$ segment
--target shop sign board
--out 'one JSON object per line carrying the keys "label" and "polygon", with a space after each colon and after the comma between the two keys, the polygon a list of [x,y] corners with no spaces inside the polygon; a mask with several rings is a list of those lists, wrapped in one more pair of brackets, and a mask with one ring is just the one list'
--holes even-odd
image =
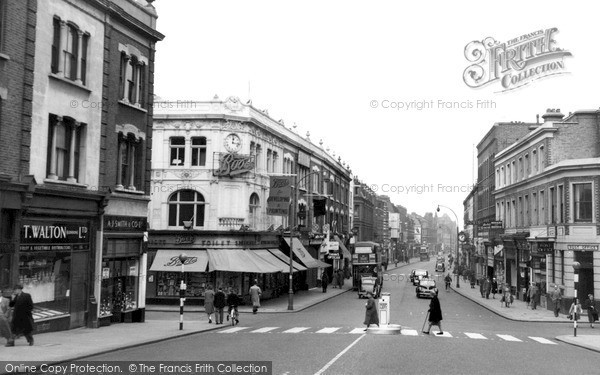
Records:
{"label": "shop sign board", "polygon": [[71,223],[49,222],[42,223],[36,222],[26,222],[21,225],[20,242],[20,251],[60,251],[81,250],[89,250],[89,224],[84,225]]}
{"label": "shop sign board", "polygon": [[119,231],[124,232],[141,231],[145,231],[147,228],[147,217],[131,217],[127,216],[105,215],[104,218],[104,231]]}
{"label": "shop sign board", "polygon": [[568,244],[567,246],[567,250],[578,251],[596,251],[600,248],[598,244]]}

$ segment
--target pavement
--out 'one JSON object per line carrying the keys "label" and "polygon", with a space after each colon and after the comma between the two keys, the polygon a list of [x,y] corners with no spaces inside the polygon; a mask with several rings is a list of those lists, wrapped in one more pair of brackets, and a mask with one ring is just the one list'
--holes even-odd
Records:
{"label": "pavement", "polygon": [[[534,311],[529,307],[525,301],[520,301],[515,298],[514,303],[507,308],[500,303],[501,295],[496,293],[495,300],[491,294],[489,299],[481,297],[479,286],[471,289],[469,281],[464,282],[462,277],[460,281],[460,287],[456,289],[456,280],[453,276],[452,290],[478,304],[496,314],[508,319],[516,321],[549,323],[573,325],[573,321],[569,320],[565,315],[559,313],[559,317],[555,317],[553,311],[539,305]],[[595,351],[600,352],[600,324],[595,324],[597,334],[590,334],[589,324],[587,318],[585,311],[578,323],[578,330],[579,334],[576,337],[571,335],[562,335],[554,337],[556,340]],[[580,334],[583,330],[586,334]]]}
{"label": "pavement", "polygon": [[[142,323],[121,323],[99,328],[82,328],[34,335],[35,346],[28,346],[24,338],[17,339],[14,347],[0,346],[0,361],[25,362],[34,360],[50,364],[66,362],[115,351],[223,328],[225,325],[208,324],[204,316],[192,313],[204,311],[202,306],[185,306],[184,311],[184,329],[179,331],[179,305],[146,305],[146,312],[173,312],[173,317],[168,320],[159,320],[147,319]],[[468,283],[462,283],[460,288],[452,287],[456,292],[495,313],[511,320],[563,324],[573,324],[564,316],[555,319],[552,311],[540,307],[535,310],[528,309],[525,302],[517,301],[509,308],[501,307],[499,297],[487,299],[481,297],[478,288],[471,289]],[[288,295],[283,295],[278,298],[262,301],[259,314],[286,313],[295,313],[335,297],[352,289],[347,279],[344,288],[340,289],[329,287],[327,293],[322,293],[321,288],[315,288],[305,291],[299,291],[294,294],[293,304],[294,310],[288,310]],[[600,325],[598,325],[598,334],[593,335],[563,336],[555,337],[560,341],[600,352]],[[240,306],[239,311],[243,320],[243,314],[252,314],[252,306]],[[580,322],[580,327],[587,327],[587,318]],[[410,264],[401,264],[399,268],[410,267]],[[186,312],[190,313],[191,320],[186,320]],[[0,367],[0,375],[6,370]],[[397,269],[390,266],[387,271]],[[160,317],[166,314],[155,314]]]}

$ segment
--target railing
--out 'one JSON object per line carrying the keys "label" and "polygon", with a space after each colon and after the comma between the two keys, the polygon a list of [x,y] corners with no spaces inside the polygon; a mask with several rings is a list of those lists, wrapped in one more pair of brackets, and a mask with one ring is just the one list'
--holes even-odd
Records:
{"label": "railing", "polygon": [[221,227],[229,228],[234,229],[239,229],[241,225],[245,225],[245,219],[243,218],[237,218],[223,217],[218,219],[219,221],[218,225]]}

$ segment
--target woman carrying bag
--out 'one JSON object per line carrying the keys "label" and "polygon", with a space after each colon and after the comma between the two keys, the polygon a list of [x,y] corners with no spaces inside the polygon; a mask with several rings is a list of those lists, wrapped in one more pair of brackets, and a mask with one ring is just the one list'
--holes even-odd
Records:
{"label": "woman carrying bag", "polygon": [[578,298],[575,298],[573,301],[569,310],[569,314],[568,316],[570,320],[573,320],[578,321],[580,316],[582,312],[582,308],[580,303],[579,302]]}

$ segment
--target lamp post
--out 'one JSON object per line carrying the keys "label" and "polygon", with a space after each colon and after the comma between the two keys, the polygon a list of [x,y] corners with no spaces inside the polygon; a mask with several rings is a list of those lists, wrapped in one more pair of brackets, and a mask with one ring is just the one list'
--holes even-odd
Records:
{"label": "lamp post", "polygon": [[[581,266],[579,262],[574,261],[572,265],[572,266],[574,270],[574,303],[578,298],[578,292],[579,272],[580,266]],[[577,335],[577,319],[576,314],[577,316],[576,307],[573,312],[573,319],[574,337],[578,336]]]}
{"label": "lamp post", "polygon": [[180,313],[179,330],[183,330],[183,321],[184,303],[185,299],[186,285],[184,281],[185,272],[184,269],[184,265],[188,258],[188,256],[184,253],[179,254],[179,259],[181,263],[181,270],[182,274],[180,288]]}
{"label": "lamp post", "polygon": [[440,207],[443,207],[449,210],[454,214],[456,221],[456,253],[455,268],[457,269],[456,282],[456,287],[460,289],[460,284],[459,282],[460,276],[458,273],[458,268],[456,268],[459,262],[459,223],[458,218],[456,214],[451,208],[438,204],[437,211],[438,212],[440,212]]}

